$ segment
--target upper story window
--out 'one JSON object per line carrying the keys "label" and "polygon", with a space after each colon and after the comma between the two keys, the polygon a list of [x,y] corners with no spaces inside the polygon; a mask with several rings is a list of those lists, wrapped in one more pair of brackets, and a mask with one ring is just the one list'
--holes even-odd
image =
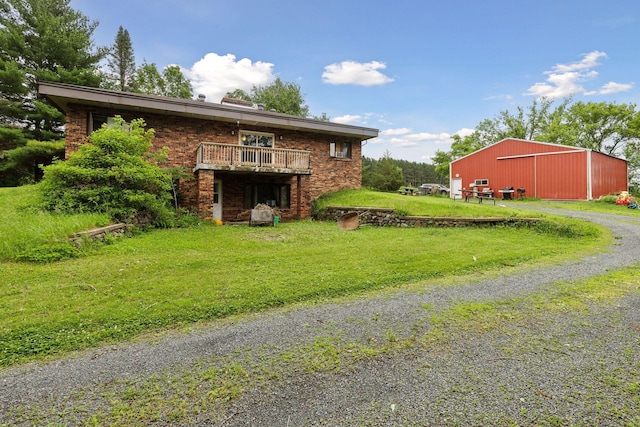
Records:
{"label": "upper story window", "polygon": [[[101,114],[90,113],[88,119],[88,127],[87,125],[88,135],[95,131],[100,129],[105,123],[108,127],[112,127],[115,125],[114,116],[109,116]],[[128,124],[124,124],[125,128],[128,129]]]}
{"label": "upper story window", "polygon": [[105,115],[96,114],[90,112],[88,120],[88,125],[87,129],[89,134],[101,128],[103,124],[109,123],[110,119],[113,120],[113,118]]}
{"label": "upper story window", "polygon": [[330,144],[330,156],[338,158],[351,158],[351,143],[341,142],[338,143],[332,142]]}
{"label": "upper story window", "polygon": [[268,133],[255,132],[247,131],[241,131],[239,136],[240,140],[240,144],[246,146],[250,146],[264,148],[274,148],[274,134]]}

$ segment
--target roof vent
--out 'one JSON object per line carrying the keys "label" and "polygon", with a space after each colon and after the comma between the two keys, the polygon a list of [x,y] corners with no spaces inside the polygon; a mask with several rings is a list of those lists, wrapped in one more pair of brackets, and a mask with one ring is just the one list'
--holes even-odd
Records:
{"label": "roof vent", "polygon": [[202,94],[199,94],[197,100],[201,102],[204,102],[206,98],[206,95]]}

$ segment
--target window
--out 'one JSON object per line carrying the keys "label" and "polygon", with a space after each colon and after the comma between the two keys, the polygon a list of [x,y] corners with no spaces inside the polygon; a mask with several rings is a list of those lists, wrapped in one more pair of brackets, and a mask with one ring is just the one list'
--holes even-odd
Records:
{"label": "window", "polygon": [[263,148],[274,148],[274,134],[267,133],[251,132],[245,131],[241,131],[239,136],[241,145],[248,146]]}
{"label": "window", "polygon": [[258,204],[265,204],[272,207],[283,209],[288,209],[290,206],[290,185],[276,184],[245,184],[244,189],[244,209],[250,209],[254,207]]}
{"label": "window", "polygon": [[[105,124],[109,127],[114,127],[114,117],[110,116],[92,113],[89,113],[88,122],[88,134],[98,130]],[[124,128],[128,130],[128,124],[126,124]]]}
{"label": "window", "polygon": [[476,179],[474,183],[476,187],[477,186],[488,186],[489,182],[488,179]]}
{"label": "window", "polygon": [[330,156],[338,158],[351,158],[351,143],[339,142],[341,143],[330,142]]}
{"label": "window", "polygon": [[[261,148],[273,148],[274,144],[274,134],[244,131],[241,131],[239,135],[240,143],[242,146]],[[245,150],[242,154],[242,161],[249,163],[263,165],[269,165],[272,160],[270,152],[263,152],[258,156],[257,150]]]}
{"label": "window", "polygon": [[105,115],[102,115],[91,113],[89,115],[89,121],[87,129],[89,134],[101,128],[103,124],[108,124],[109,120],[112,119]]}

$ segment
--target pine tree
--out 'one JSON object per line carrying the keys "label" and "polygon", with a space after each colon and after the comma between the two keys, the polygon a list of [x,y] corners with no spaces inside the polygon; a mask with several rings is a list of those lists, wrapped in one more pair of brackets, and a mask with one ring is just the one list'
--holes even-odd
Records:
{"label": "pine tree", "polygon": [[130,36],[128,30],[120,26],[113,45],[110,50],[108,58],[108,66],[114,77],[115,81],[115,88],[121,91],[132,90],[136,71],[136,67],[134,53]]}
{"label": "pine tree", "polygon": [[38,140],[46,140],[59,138],[63,135],[64,115],[37,95],[37,80],[55,81],[88,86],[99,86],[100,76],[97,70],[98,63],[104,56],[104,50],[94,47],[91,37],[98,23],[89,19],[69,6],[70,0],[0,0],[0,125],[18,126],[24,132],[26,137]]}

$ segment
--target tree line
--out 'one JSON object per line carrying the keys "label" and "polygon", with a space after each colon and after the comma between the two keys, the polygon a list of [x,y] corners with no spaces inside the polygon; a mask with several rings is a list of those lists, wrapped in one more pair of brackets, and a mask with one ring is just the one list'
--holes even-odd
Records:
{"label": "tree line", "polygon": [[417,187],[423,183],[443,183],[448,184],[448,179],[444,180],[436,171],[435,166],[430,164],[401,160],[393,159],[387,150],[382,157],[378,160],[364,156],[362,164],[362,187],[383,191],[396,191],[402,186],[410,186]]}

